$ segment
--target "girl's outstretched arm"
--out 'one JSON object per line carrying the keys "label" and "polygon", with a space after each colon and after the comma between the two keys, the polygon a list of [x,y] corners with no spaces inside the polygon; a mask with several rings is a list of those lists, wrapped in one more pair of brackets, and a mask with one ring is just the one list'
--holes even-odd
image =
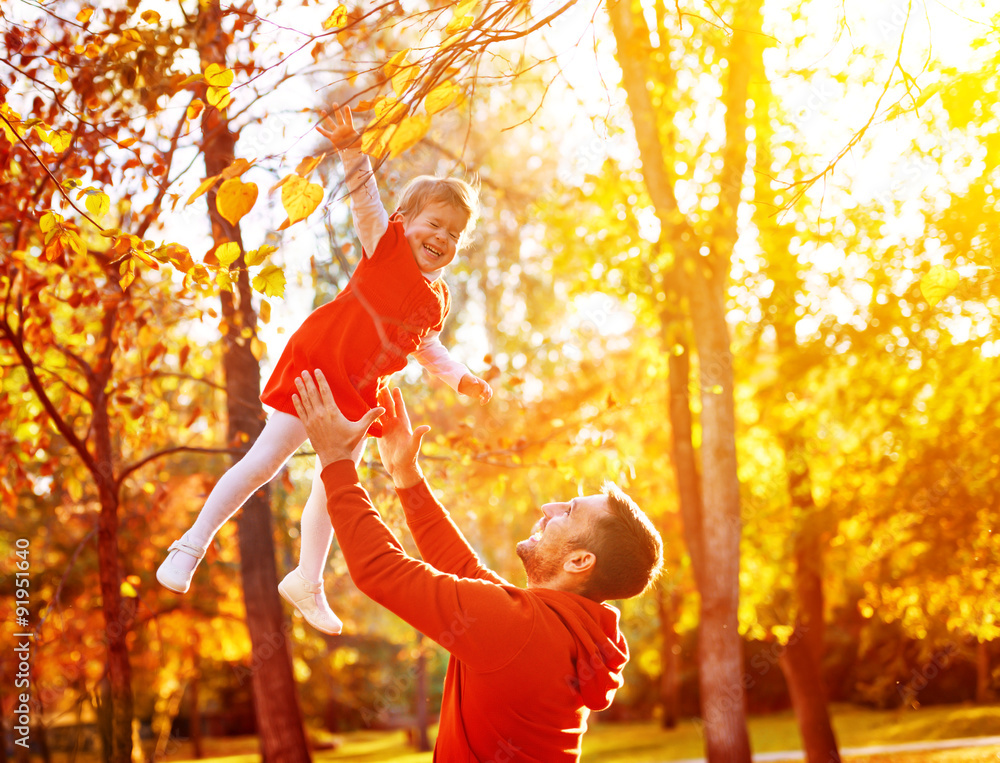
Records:
{"label": "girl's outstretched arm", "polygon": [[381,201],[369,158],[361,150],[361,137],[355,128],[350,107],[332,104],[333,117],[327,116],[317,128],[320,133],[329,138],[340,154],[345,170],[345,180],[351,199],[351,211],[355,229],[366,256],[371,256],[388,227],[388,215]]}

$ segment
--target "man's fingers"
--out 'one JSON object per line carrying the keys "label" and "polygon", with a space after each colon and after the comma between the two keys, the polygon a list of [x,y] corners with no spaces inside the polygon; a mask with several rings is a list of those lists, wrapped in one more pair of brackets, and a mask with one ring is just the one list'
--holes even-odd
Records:
{"label": "man's fingers", "polygon": [[401,390],[400,388],[396,387],[392,391],[393,400],[395,404],[395,414],[405,425],[408,431],[410,428],[410,422]]}
{"label": "man's fingers", "polygon": [[381,407],[377,407],[372,409],[365,414],[359,422],[359,429],[363,427],[363,431],[367,431],[367,430],[375,420],[385,412],[385,409]]}
{"label": "man's fingers", "polygon": [[302,422],[306,417],[306,412],[302,405],[298,395],[293,393],[292,398],[292,402],[297,416]]}
{"label": "man's fingers", "polygon": [[416,450],[419,452],[423,437],[431,430],[431,427],[427,425],[422,425],[413,431],[413,438],[416,442]]}
{"label": "man's fingers", "polygon": [[317,369],[315,373],[318,388],[323,405],[327,407],[336,407],[336,403],[330,387],[321,370]]}
{"label": "man's fingers", "polygon": [[384,408],[385,408],[387,416],[391,418],[396,416],[396,412],[394,398],[392,392],[388,389],[383,389],[378,395],[378,404]]}

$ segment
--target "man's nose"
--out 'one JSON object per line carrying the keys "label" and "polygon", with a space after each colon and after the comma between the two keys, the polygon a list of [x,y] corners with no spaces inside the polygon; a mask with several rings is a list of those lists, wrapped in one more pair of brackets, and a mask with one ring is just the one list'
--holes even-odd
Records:
{"label": "man's nose", "polygon": [[542,505],[541,510],[546,517],[550,519],[562,511],[564,511],[568,503],[562,502],[555,502]]}

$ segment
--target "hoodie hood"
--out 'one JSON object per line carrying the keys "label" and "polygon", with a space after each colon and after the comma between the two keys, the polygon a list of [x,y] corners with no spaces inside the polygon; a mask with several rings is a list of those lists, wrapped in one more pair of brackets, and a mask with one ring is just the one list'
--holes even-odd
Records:
{"label": "hoodie hood", "polygon": [[576,643],[577,649],[574,660],[577,675],[570,679],[574,689],[580,693],[586,706],[594,712],[609,708],[616,692],[623,684],[622,671],[629,657],[627,644],[619,629],[619,610],[607,604],[599,603],[575,594],[545,589],[531,589],[533,593],[564,622]]}

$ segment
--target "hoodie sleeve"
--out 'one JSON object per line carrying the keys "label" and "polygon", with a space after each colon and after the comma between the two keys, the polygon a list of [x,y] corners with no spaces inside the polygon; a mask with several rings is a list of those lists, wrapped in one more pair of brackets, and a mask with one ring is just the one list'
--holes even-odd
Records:
{"label": "hoodie sleeve", "polygon": [[499,585],[510,586],[508,582],[491,570],[485,567],[462,533],[452,520],[446,509],[439,503],[424,480],[416,486],[396,490],[404,509],[407,524],[423,559],[437,570],[453,574],[461,578],[476,578],[490,581]]}
{"label": "hoodie sleeve", "polygon": [[361,592],[397,615],[475,670],[493,670],[505,664],[522,649],[531,632],[536,615],[531,604],[519,589],[504,587],[491,580],[461,578],[438,571],[426,563],[408,556],[372,505],[366,491],[360,486],[353,461],[345,460],[328,465],[322,472],[330,517],[351,577]]}

